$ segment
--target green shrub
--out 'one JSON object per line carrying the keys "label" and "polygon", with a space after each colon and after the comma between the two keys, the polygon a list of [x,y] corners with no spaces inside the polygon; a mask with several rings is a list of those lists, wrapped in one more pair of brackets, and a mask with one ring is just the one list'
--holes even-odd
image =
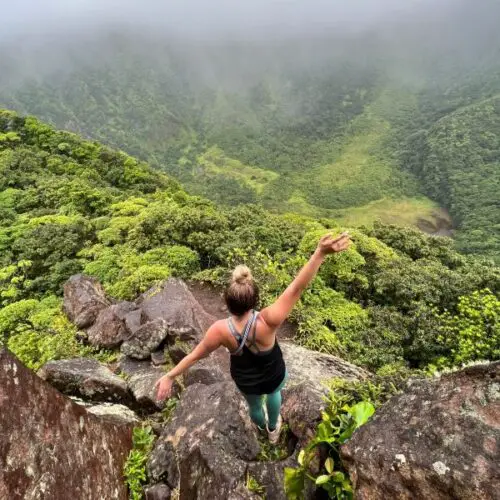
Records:
{"label": "green shrub", "polygon": [[458,314],[454,316],[447,312],[440,316],[441,324],[438,337],[439,342],[447,348],[451,354],[450,358],[441,358],[440,364],[448,365],[458,365],[478,360],[493,360],[500,359],[500,300],[487,289],[481,291],[477,291],[468,296],[461,297],[457,306]]}
{"label": "green shrub", "polygon": [[171,271],[171,275],[185,278],[189,278],[200,270],[200,264],[197,252],[187,247],[178,245],[173,245],[175,246],[162,247],[147,251],[142,257],[143,264],[148,265],[156,264],[167,266]]}
{"label": "green shrub", "polygon": [[32,300],[25,300],[11,304],[0,311],[0,329],[4,335],[8,334],[7,346],[24,364],[33,370],[37,370],[47,362],[52,360],[76,357],[94,356],[105,359],[110,355],[104,351],[100,352],[94,348],[83,345],[76,340],[76,327],[72,325],[62,312],[60,299],[50,296],[40,301]]}
{"label": "green shrub", "polygon": [[[289,500],[298,500],[303,498],[303,492],[307,481],[312,481],[327,492],[329,498],[341,500],[352,499],[352,488],[350,480],[340,461],[339,454],[339,446],[350,438],[355,430],[368,421],[374,412],[374,406],[369,402],[363,401],[348,407],[345,401],[349,398],[331,395],[328,407],[322,414],[322,421],[318,426],[316,435],[307,448],[299,453],[299,467],[295,469],[285,468],[284,472],[285,490]],[[323,465],[325,473],[316,477],[312,476],[308,470],[310,461],[315,458],[314,448],[321,444],[326,444],[329,448],[330,455]]]}
{"label": "green shrub", "polygon": [[107,288],[107,291],[114,297],[127,300],[132,300],[136,298],[136,296],[146,291],[153,286],[168,278],[170,274],[170,268],[163,265],[142,265],[127,276],[121,278],[115,283]]}
{"label": "green shrub", "polygon": [[265,487],[260,484],[255,477],[250,474],[250,472],[247,472],[246,481],[246,488],[247,488],[249,492],[253,493],[254,495],[262,500],[266,500]]}

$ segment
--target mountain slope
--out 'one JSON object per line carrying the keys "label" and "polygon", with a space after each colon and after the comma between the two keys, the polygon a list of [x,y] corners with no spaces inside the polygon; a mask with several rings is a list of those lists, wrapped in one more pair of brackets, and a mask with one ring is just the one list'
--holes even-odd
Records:
{"label": "mountain slope", "polygon": [[[277,212],[293,211],[310,215],[344,217],[342,210],[378,201],[386,206],[410,206],[413,213],[399,215],[397,210],[372,212],[369,207],[357,210],[359,222],[371,224],[379,216],[382,220],[416,224],[421,217],[432,223],[437,206],[420,201],[424,197],[415,178],[399,170],[384,146],[390,131],[386,119],[379,116],[376,101],[387,100],[388,92],[374,65],[350,64],[346,55],[325,55],[325,41],[309,42],[318,55],[318,62],[308,62],[309,70],[304,70],[291,55],[301,41],[291,40],[279,65],[250,69],[246,82],[219,60],[220,52],[235,59],[228,47],[216,45],[204,49],[204,64],[196,68],[200,60],[195,46],[180,62],[174,47],[157,45],[151,40],[138,40],[131,34],[107,44],[106,38],[93,41],[84,48],[94,54],[101,45],[107,48],[94,62],[78,52],[64,72],[48,73],[32,80],[24,78],[0,92],[0,103],[23,112],[37,115],[63,128],[67,128],[122,149],[145,160],[179,179],[189,191],[228,205],[255,201]],[[284,48],[257,44],[232,50],[248,58],[250,66],[259,64],[264,54],[273,61],[282,54]],[[218,77],[209,79],[210,68]]]}
{"label": "mountain slope", "polygon": [[[255,205],[222,208],[203,198],[188,195],[176,182],[126,154],[66,132],[56,131],[32,117],[24,118],[7,111],[0,111],[0,301],[0,336],[25,363],[35,368],[50,358],[97,354],[75,340],[75,329],[61,312],[61,285],[72,275],[80,272],[97,277],[112,296],[129,300],[170,275],[192,278],[223,286],[229,270],[241,261],[251,266],[261,288],[262,306],[271,302],[284,289],[315,248],[319,237],[329,230],[337,233],[344,229],[331,220],[288,215],[276,216]],[[450,365],[466,360],[498,357],[498,352],[495,315],[500,289],[500,269],[487,262],[457,254],[450,239],[428,237],[415,230],[378,225],[370,232],[351,229],[354,243],[349,251],[326,261],[312,287],[306,292],[290,318],[297,323],[297,341],[312,349],[341,355],[370,368],[425,367],[429,362]],[[470,350],[469,333],[484,341]],[[463,327],[473,317],[472,329]],[[488,314],[488,322],[476,319]]]}

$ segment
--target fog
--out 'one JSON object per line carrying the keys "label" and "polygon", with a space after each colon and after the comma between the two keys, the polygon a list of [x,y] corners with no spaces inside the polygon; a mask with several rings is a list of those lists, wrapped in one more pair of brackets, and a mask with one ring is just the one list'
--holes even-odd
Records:
{"label": "fog", "polygon": [[259,80],[261,76],[284,68],[305,73],[347,62],[362,68],[377,64],[405,81],[419,81],[422,74],[447,73],[452,80],[455,75],[447,70],[462,71],[465,66],[469,72],[485,58],[494,59],[499,53],[491,53],[491,48],[500,47],[497,23],[500,16],[499,1],[483,0],[477,4],[471,0],[210,0],[19,0],[3,4],[0,20],[0,86],[13,88],[23,78],[38,79],[98,64],[114,64],[119,55],[126,52],[129,59],[147,60],[156,68],[169,66],[172,72],[181,66],[184,77],[191,81],[236,87]]}
{"label": "fog", "polygon": [[356,31],[366,29],[384,20],[410,16],[424,5],[432,5],[435,12],[440,5],[448,4],[448,0],[256,0],[249,1],[223,0],[93,0],[21,0],[3,5],[0,21],[0,36],[4,39],[14,36],[53,36],[58,33],[70,34],[85,32],[89,33],[98,28],[107,27],[134,26],[140,29],[149,28],[177,35],[188,35],[193,38],[230,37],[242,38],[260,36],[279,36],[316,33],[327,30]]}

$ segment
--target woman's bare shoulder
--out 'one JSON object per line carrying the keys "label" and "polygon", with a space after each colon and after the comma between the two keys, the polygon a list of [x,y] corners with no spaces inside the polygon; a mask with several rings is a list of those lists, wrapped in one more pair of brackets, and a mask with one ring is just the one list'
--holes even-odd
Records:
{"label": "woman's bare shoulder", "polygon": [[228,329],[227,324],[227,319],[219,319],[221,320],[216,320],[210,327],[207,331],[207,333],[209,332],[214,335],[218,335],[225,336],[227,332]]}

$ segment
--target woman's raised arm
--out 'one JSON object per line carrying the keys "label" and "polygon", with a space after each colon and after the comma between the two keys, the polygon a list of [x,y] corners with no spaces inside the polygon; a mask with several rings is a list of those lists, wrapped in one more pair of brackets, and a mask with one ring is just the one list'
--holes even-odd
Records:
{"label": "woman's raised arm", "polygon": [[321,238],[315,251],[296,277],[276,301],[270,306],[262,310],[260,314],[261,318],[272,328],[277,328],[288,316],[304,291],[316,275],[327,254],[337,253],[346,250],[349,246],[351,241],[347,232],[334,239],[330,234],[326,235]]}

